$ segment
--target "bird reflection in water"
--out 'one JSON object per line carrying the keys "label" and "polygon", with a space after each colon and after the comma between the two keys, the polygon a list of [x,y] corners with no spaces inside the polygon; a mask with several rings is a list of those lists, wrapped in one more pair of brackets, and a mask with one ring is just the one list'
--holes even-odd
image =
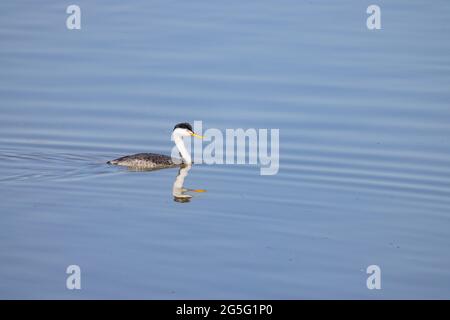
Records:
{"label": "bird reflection in water", "polygon": [[190,189],[184,188],[184,181],[188,173],[192,166],[190,164],[188,165],[184,165],[180,167],[178,174],[173,185],[172,193],[174,198],[175,203],[176,202],[183,203],[190,202],[192,198],[192,195],[187,193],[197,192],[196,193],[206,192],[206,190],[202,189]]}
{"label": "bird reflection in water", "polygon": [[[192,167],[192,165],[188,165],[182,164],[179,168],[178,173],[173,184],[172,193],[175,202],[183,203],[190,202],[193,197],[191,194],[194,193],[203,193],[207,191],[204,189],[189,189],[184,187],[184,183],[186,176],[187,178],[188,173]],[[152,172],[162,170],[160,169],[153,169],[138,167],[128,167],[127,170],[134,172]]]}

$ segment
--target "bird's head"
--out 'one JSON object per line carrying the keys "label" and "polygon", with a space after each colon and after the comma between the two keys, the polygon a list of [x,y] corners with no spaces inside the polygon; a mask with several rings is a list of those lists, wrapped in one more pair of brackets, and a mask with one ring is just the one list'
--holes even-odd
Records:
{"label": "bird's head", "polygon": [[188,123],[180,123],[176,125],[175,126],[172,134],[173,136],[186,137],[193,136],[201,139],[204,137],[203,136],[196,134],[193,130],[192,126]]}

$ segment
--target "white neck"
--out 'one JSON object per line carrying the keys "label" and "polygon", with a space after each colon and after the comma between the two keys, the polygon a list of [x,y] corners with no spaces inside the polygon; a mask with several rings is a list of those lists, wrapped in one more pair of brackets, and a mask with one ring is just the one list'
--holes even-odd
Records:
{"label": "white neck", "polygon": [[184,163],[189,164],[193,163],[192,162],[191,157],[189,153],[186,148],[182,138],[180,135],[174,134],[173,137],[173,139],[177,148],[180,153]]}

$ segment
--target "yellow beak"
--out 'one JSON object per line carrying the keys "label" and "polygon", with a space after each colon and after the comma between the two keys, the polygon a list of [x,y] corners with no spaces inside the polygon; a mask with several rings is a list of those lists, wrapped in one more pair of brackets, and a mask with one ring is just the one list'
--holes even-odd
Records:
{"label": "yellow beak", "polygon": [[193,132],[192,131],[191,136],[193,136],[201,139],[205,138],[204,137]]}

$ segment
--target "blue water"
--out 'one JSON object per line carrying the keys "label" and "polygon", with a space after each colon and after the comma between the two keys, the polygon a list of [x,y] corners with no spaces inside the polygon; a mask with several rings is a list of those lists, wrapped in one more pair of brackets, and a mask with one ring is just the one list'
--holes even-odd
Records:
{"label": "blue water", "polygon": [[[66,1],[0,1],[0,298],[63,298],[109,298],[192,299],[198,298],[265,299],[336,298],[450,298],[450,42],[449,1],[376,1],[382,11],[382,30],[367,30],[366,9],[373,1],[96,1],[76,0],[82,11],[82,30],[66,29]],[[150,172],[134,172],[104,164],[109,159],[137,152],[171,153],[170,131],[177,122],[201,120],[204,128],[278,128],[280,132],[280,167],[277,175],[261,176],[258,165],[194,165],[186,179],[186,187],[208,191],[194,194],[189,203],[173,202],[172,187],[179,169]],[[80,265],[82,290],[66,289],[66,267]],[[381,290],[367,290],[368,265],[381,267]]]}

